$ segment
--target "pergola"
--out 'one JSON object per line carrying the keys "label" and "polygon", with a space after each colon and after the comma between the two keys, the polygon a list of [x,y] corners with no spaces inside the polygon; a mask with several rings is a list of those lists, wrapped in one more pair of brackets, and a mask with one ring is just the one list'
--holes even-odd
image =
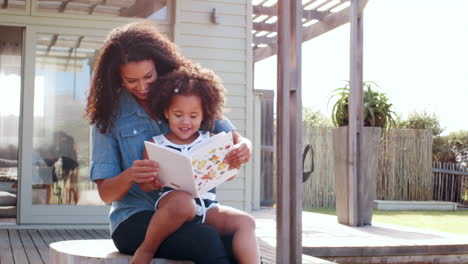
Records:
{"label": "pergola", "polygon": [[347,175],[348,179],[348,194],[347,201],[336,201],[348,203],[348,219],[347,224],[354,226],[359,225],[360,210],[358,201],[363,194],[358,191],[358,187],[362,178],[362,164],[360,160],[362,146],[363,110],[362,82],[363,34],[362,14],[368,0],[254,0],[253,9],[253,61],[256,62],[276,54],[277,58],[277,162],[277,256],[278,263],[302,263],[302,257],[302,154],[302,122],[301,83],[301,49],[302,43],[350,22],[350,77],[349,118],[348,141],[347,151],[348,155]]}

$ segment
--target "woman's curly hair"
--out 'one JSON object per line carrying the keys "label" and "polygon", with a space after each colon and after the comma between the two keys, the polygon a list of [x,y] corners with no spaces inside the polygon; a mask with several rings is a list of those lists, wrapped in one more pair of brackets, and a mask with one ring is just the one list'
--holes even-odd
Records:
{"label": "woman's curly hair", "polygon": [[109,33],[97,58],[93,71],[94,75],[91,82],[87,103],[85,115],[91,124],[95,124],[101,133],[104,133],[112,127],[119,101],[118,99],[122,88],[122,80],[120,72],[120,67],[130,62],[137,62],[150,59],[153,60],[158,76],[163,76],[167,73],[172,71],[189,62],[178,52],[175,44],[159,33],[155,26],[149,22],[134,22],[116,28]]}
{"label": "woman's curly hair", "polygon": [[196,65],[186,65],[173,71],[158,79],[154,85],[156,87],[151,89],[148,98],[150,108],[154,115],[167,122],[167,120],[163,112],[169,108],[175,95],[181,95],[188,96],[193,95],[198,96],[201,100],[203,115],[203,119],[201,125],[201,129],[207,131],[213,131],[215,119],[221,119],[224,108],[225,96],[226,91],[219,78],[211,71]]}

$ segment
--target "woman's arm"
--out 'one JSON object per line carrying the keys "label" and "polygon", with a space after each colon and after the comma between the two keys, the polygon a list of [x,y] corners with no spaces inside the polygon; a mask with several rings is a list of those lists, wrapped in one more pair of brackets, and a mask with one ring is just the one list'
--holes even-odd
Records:
{"label": "woman's arm", "polygon": [[140,183],[152,181],[158,176],[159,167],[156,162],[148,160],[135,160],[130,167],[122,171],[121,150],[117,141],[113,134],[109,132],[103,134],[99,132],[97,128],[93,126],[93,151],[90,178],[97,183],[99,195],[103,201],[107,204],[120,199],[126,195],[134,183]]}
{"label": "woman's arm", "polygon": [[232,131],[234,147],[233,150],[229,152],[224,160],[226,163],[232,167],[239,168],[244,163],[248,162],[251,157],[251,150],[252,146],[250,140],[246,138],[241,136],[235,129],[234,125],[226,118],[224,116],[222,120],[216,120],[215,123],[214,133],[216,134],[223,131],[228,132]]}
{"label": "woman's arm", "polygon": [[[146,192],[157,190],[163,187],[163,183],[162,185],[157,178],[157,174],[153,179],[154,180],[150,181],[141,183],[139,183],[140,190],[141,189]],[[146,148],[145,149],[143,153],[143,159],[145,160],[149,160],[149,157]],[[151,138],[150,142],[154,142],[153,138],[152,140]],[[158,167],[158,172],[159,170],[159,165]]]}
{"label": "woman's arm", "polygon": [[111,178],[105,179],[96,180],[98,187],[98,191],[100,196],[103,201],[107,204],[120,199],[124,197],[130,189],[134,183],[140,184],[153,182],[157,176],[159,171],[159,167],[157,163],[153,161],[149,160],[136,160],[131,167],[116,176]]}
{"label": "woman's arm", "polygon": [[250,160],[251,156],[251,149],[252,145],[250,140],[246,138],[241,136],[237,131],[232,131],[233,135],[234,147],[226,156],[226,157],[224,161],[231,166],[239,169],[242,164],[242,163],[246,163]]}

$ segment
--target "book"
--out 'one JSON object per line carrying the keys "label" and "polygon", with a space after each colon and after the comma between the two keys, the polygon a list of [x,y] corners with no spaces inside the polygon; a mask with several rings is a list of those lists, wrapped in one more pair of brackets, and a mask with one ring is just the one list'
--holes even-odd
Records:
{"label": "book", "polygon": [[177,190],[182,190],[190,193],[193,197],[197,197],[224,182],[232,177],[237,175],[239,170],[231,167],[223,161],[227,153],[233,149],[233,137],[231,132],[228,133],[222,132],[204,140],[192,147],[187,153],[183,153],[171,148],[153,143],[148,141],[144,141],[149,159],[158,162],[160,168],[159,175],[159,179],[162,184]]}

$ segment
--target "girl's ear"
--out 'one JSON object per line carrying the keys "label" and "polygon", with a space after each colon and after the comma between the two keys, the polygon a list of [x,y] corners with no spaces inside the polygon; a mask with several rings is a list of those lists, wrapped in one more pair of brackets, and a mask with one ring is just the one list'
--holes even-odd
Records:
{"label": "girl's ear", "polygon": [[169,120],[169,114],[167,109],[165,110],[164,111],[164,115],[167,120]]}

